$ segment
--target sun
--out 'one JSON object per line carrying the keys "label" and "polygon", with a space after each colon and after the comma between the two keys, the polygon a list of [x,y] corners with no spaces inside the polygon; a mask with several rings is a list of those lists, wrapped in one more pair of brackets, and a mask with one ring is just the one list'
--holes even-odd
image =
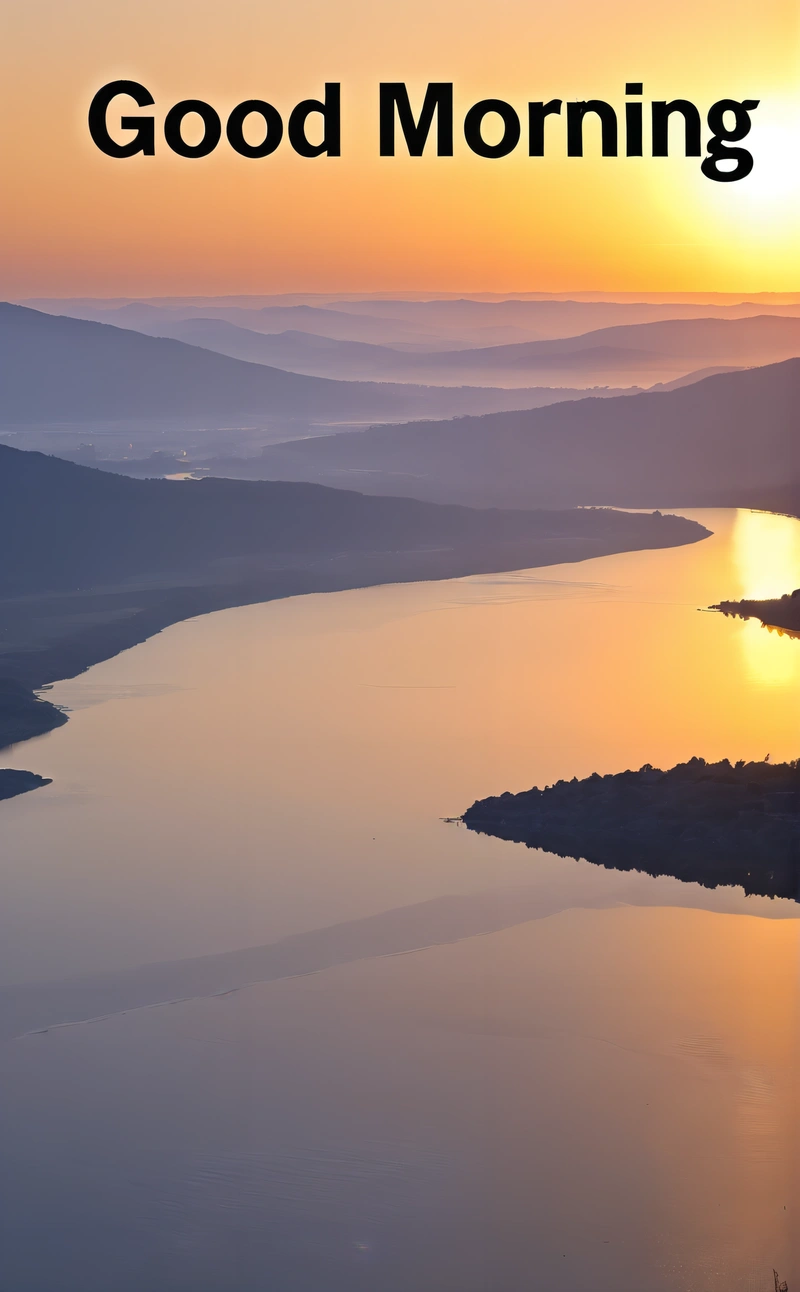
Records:
{"label": "sun", "polygon": [[787,202],[793,205],[800,199],[800,104],[796,101],[763,101],[753,116],[753,126],[745,144],[753,154],[754,166],[750,176],[742,184],[743,196],[755,206],[770,206]]}
{"label": "sun", "polygon": [[732,283],[737,291],[795,291],[800,277],[800,245],[796,234],[800,221],[800,95],[783,91],[763,95],[758,107],[751,112],[752,129],[742,141],[732,141],[730,146],[745,148],[753,155],[753,170],[743,179],[729,183],[715,183],[699,173],[699,160],[691,167],[682,156],[670,157],[666,169],[652,168],[651,198],[658,215],[657,228],[664,230],[663,240],[653,241],[652,247],[684,282],[692,277],[706,287],[713,283]]}

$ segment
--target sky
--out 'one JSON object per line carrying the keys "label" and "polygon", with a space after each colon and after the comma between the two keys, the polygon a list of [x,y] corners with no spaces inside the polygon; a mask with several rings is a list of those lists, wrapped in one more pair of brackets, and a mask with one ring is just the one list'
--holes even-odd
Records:
{"label": "sky", "polygon": [[[674,0],[658,7],[628,0],[560,0],[547,6],[519,0],[479,4],[472,0],[297,0],[279,5],[258,0],[0,0],[0,296],[130,296],[317,291],[724,291],[800,291],[800,8],[791,0]],[[465,144],[462,125],[466,110],[483,97],[505,99],[524,117],[528,100],[603,98],[622,112],[626,81],[643,81],[644,100],[689,98],[705,113],[717,98],[760,99],[748,145],[756,158],[752,175],[736,184],[715,184],[701,175],[699,158],[600,158],[591,139],[584,158],[566,158],[562,124],[554,129],[544,158],[528,158],[524,141],[510,157],[492,160],[473,155]],[[321,96],[326,80],[342,83],[342,156],[311,159],[295,156],[286,139],[271,157],[254,160],[235,155],[225,141],[202,160],[176,157],[164,144],[163,116],[181,98],[203,98],[225,118],[242,99],[266,99],[286,117],[298,100]],[[417,104],[428,81],[453,81],[457,114],[454,157],[380,158],[378,146],[378,84],[403,80]],[[140,81],[156,99],[156,156],[116,160],[101,154],[89,137],[86,112],[96,90],[117,77]]]}

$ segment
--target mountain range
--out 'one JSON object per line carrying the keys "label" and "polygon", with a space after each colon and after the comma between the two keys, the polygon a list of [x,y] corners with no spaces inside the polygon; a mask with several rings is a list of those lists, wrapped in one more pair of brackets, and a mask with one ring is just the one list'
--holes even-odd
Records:
{"label": "mountain range", "polygon": [[579,397],[588,383],[612,383],[618,387],[651,384],[655,378],[671,379],[712,365],[745,366],[774,362],[800,354],[800,318],[764,315],[742,319],[683,319],[615,326],[571,337],[512,344],[417,352],[381,345],[335,339],[295,329],[268,335],[218,319],[155,320],[141,330],[180,340],[250,362],[269,364],[300,373],[360,380],[424,381],[518,386],[536,379],[558,389],[568,378],[573,384],[572,397]]}
{"label": "mountain range", "polygon": [[363,298],[308,295],[278,298],[242,297],[156,298],[148,300],[59,299],[43,298],[19,302],[45,311],[145,330],[155,325],[199,318],[216,318],[255,331],[274,333],[292,330],[334,338],[422,351],[484,346],[573,336],[613,326],[676,319],[738,319],[757,315],[800,316],[800,302],[784,299],[722,300],[552,299],[476,299],[465,297],[405,299],[382,296]]}
{"label": "mountain range", "polygon": [[[360,390],[275,391],[304,414],[309,408],[318,419],[320,403],[326,400],[330,410],[325,420],[361,420],[365,407],[371,417],[397,421],[398,384],[408,383],[409,416],[446,416],[540,406],[589,393],[616,394],[667,383],[713,367],[749,366],[780,361],[800,354],[800,316],[763,314],[741,317],[688,317],[626,322],[572,334],[502,344],[495,328],[478,329],[493,336],[491,345],[465,342],[472,307],[500,309],[480,302],[426,302],[427,322],[418,322],[423,305],[413,303],[417,313],[397,320],[414,340],[389,343],[381,335],[382,316],[349,313],[354,302],[335,309],[298,305],[246,310],[238,307],[203,316],[193,307],[159,307],[141,302],[95,312],[122,329],[177,341],[235,359],[305,376],[360,383]],[[442,326],[435,337],[429,320],[451,319],[462,320],[460,330]],[[352,323],[368,328],[369,340],[353,339]],[[393,383],[380,393],[363,389],[363,383]],[[443,394],[430,386],[475,387]],[[410,306],[408,302],[380,302],[388,309]],[[627,317],[635,320],[639,308],[626,304]],[[515,397],[498,395],[497,389],[518,389]],[[529,306],[528,302],[503,302],[503,306]]]}
{"label": "mountain range", "polygon": [[220,424],[239,418],[298,418],[329,423],[340,421],[401,420],[417,416],[451,416],[460,412],[527,406],[527,396],[519,391],[443,388],[398,384],[339,381],[295,373],[232,358],[174,340],[149,336],[130,329],[50,314],[7,303],[0,303],[0,424],[9,425],[132,419],[173,418]]}
{"label": "mountain range", "polygon": [[678,389],[603,400],[591,398],[530,411],[385,427],[267,447],[253,468],[263,477],[342,483],[372,491],[510,507],[592,504],[640,507],[747,502],[786,488],[787,483],[800,481],[800,438],[797,427],[800,392],[800,358],[710,377]]}

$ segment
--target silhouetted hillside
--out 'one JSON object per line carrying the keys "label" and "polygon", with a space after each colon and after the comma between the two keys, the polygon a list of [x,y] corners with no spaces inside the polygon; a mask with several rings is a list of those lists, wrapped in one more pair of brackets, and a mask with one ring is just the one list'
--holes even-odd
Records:
{"label": "silhouetted hillside", "polygon": [[254,556],[296,560],[321,555],[330,562],[341,552],[390,553],[460,547],[487,548],[560,538],[612,541],[619,547],[668,545],[703,537],[703,529],[677,517],[638,517],[606,511],[550,512],[480,511],[457,506],[439,506],[408,499],[374,497],[310,485],[209,479],[199,482],[130,479],[42,455],[0,446],[0,551],[14,555],[0,565],[0,595],[81,588],[164,571],[201,571],[218,562],[217,578],[226,578],[224,563]]}
{"label": "silhouetted hillside", "polygon": [[784,490],[787,481],[800,480],[800,437],[797,432],[797,411],[800,394],[800,359],[792,359],[780,364],[714,376],[677,390],[604,400],[587,399],[531,411],[382,428],[265,448],[259,464],[263,477],[333,482],[346,480],[356,488],[507,506],[606,504],[640,507],[741,502],[759,506],[757,499]]}

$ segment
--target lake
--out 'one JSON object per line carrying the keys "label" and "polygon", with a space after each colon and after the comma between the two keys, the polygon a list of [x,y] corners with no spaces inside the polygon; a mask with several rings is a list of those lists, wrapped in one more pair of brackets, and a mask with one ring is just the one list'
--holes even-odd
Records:
{"label": "lake", "polygon": [[773,1266],[798,1279],[800,906],[596,867],[480,836],[450,822],[479,797],[571,777],[693,757],[791,759],[800,755],[800,640],[699,610],[723,598],[777,595],[800,585],[800,521],[744,511],[690,510],[714,535],[700,544],[514,573],[303,597],[222,612],[181,624],[47,693],[72,714],[66,727],[5,753],[4,762],[53,777],[53,785],[0,805],[0,1062],[4,1088],[0,1287],[11,1292],[406,1292],[511,1292],[568,1288],[587,1292],[770,1292]]}

